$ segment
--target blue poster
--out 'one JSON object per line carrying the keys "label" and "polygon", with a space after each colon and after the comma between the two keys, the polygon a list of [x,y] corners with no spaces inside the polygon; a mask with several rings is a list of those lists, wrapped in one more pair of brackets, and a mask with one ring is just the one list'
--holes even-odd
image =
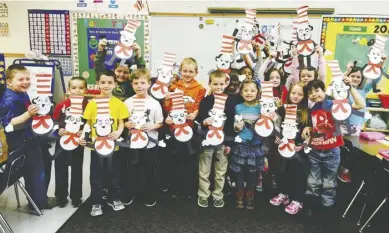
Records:
{"label": "blue poster", "polygon": [[0,53],[0,85],[5,85],[5,78],[6,80],[5,73],[5,59],[4,54]]}
{"label": "blue poster", "polygon": [[[97,51],[99,40],[104,38],[108,40],[107,51],[107,55],[105,59],[105,61],[109,60],[112,56],[114,51],[115,45],[119,42],[120,36],[120,31],[124,30],[123,29],[119,28],[88,28],[87,30],[88,46],[88,61],[89,67],[90,69],[94,69],[94,59],[97,52]],[[107,66],[106,64],[106,68],[110,70],[113,70],[114,66]]]}

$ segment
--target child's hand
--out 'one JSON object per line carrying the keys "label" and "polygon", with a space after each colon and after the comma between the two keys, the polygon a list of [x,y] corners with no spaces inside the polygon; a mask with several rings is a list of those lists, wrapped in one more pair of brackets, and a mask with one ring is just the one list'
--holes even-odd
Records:
{"label": "child's hand", "polygon": [[166,124],[171,125],[173,124],[173,121],[171,117],[169,116],[168,116],[165,121]]}
{"label": "child's hand", "polygon": [[135,52],[137,57],[140,58],[141,56],[141,50],[139,45],[135,42],[131,45],[132,48]]}
{"label": "child's hand", "polygon": [[151,123],[145,123],[147,124],[143,124],[140,129],[143,131],[149,131],[155,129],[155,125]]}
{"label": "child's hand", "polygon": [[308,139],[310,136],[312,129],[311,127],[305,127],[303,130],[302,134],[302,138],[304,139]]}
{"label": "child's hand", "polygon": [[227,156],[229,155],[231,151],[231,147],[227,146],[225,146],[224,151],[224,155]]}
{"label": "child's hand", "polygon": [[58,133],[60,136],[64,136],[68,133],[67,132],[65,129],[61,128],[60,128],[58,132]]}
{"label": "child's hand", "polygon": [[275,138],[275,143],[277,144],[281,144],[282,142],[282,141],[277,135]]}
{"label": "child's hand", "polygon": [[80,138],[79,140],[79,144],[82,146],[86,146],[87,145],[87,141],[83,138]]}
{"label": "child's hand", "polygon": [[104,38],[104,39],[99,40],[98,49],[98,51],[102,52],[106,49],[108,41],[106,41],[108,40]]}
{"label": "child's hand", "polygon": [[136,127],[136,124],[134,122],[128,121],[126,123],[125,121],[125,126],[127,129],[131,129]]}
{"label": "child's hand", "polygon": [[171,99],[171,96],[169,91],[167,94],[166,92],[165,99],[167,100]]}
{"label": "child's hand", "polygon": [[343,78],[343,82],[347,85],[351,85],[352,81],[351,77],[345,76]]}
{"label": "child's hand", "polygon": [[82,130],[77,132],[77,137],[81,137],[82,133]]}
{"label": "child's hand", "polygon": [[298,49],[294,48],[293,49],[292,48],[290,52],[292,56],[294,58],[296,58],[298,55],[297,50]]}
{"label": "child's hand", "polygon": [[244,125],[244,121],[238,121],[240,122],[236,122],[234,125],[234,127],[237,131],[241,131],[243,129]]}
{"label": "child's hand", "polygon": [[276,112],[271,112],[269,115],[270,119],[274,122],[278,119],[278,114],[274,113]]}
{"label": "child's hand", "polygon": [[294,146],[294,150],[297,152],[302,151],[300,150],[304,147],[302,146]]}
{"label": "child's hand", "polygon": [[205,126],[209,126],[212,125],[213,121],[214,120],[210,117],[206,118],[203,122],[204,127]]}
{"label": "child's hand", "polygon": [[29,117],[36,115],[39,110],[39,107],[36,105],[33,104],[29,106],[27,112],[28,110],[28,114],[31,116]]}
{"label": "child's hand", "polygon": [[321,58],[323,55],[323,48],[319,45],[317,45],[315,49],[315,50]]}
{"label": "child's hand", "polygon": [[119,138],[121,134],[121,132],[117,131],[115,131],[113,132],[108,135],[108,139],[113,140],[115,140]]}

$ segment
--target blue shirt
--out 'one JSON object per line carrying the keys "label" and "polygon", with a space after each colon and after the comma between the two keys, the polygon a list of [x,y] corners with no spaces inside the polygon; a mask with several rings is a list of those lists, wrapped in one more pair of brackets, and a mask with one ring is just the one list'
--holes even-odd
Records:
{"label": "blue shirt", "polygon": [[[14,118],[21,115],[27,111],[29,104],[30,106],[30,101],[29,96],[25,93],[16,92],[12,90],[7,88],[5,91],[3,96],[0,100],[0,122],[3,126],[5,128],[11,121]],[[10,132],[5,132],[7,139],[7,143],[11,150],[18,148],[24,141],[26,139],[33,136],[30,126],[29,128]],[[29,124],[31,120],[25,123]]]}
{"label": "blue shirt", "polygon": [[258,104],[254,106],[248,106],[243,103],[236,105],[235,109],[236,111],[236,115],[240,115],[243,117],[243,121],[246,123],[244,127],[239,133],[240,138],[242,138],[243,142],[252,144],[259,145],[262,143],[262,138],[255,133],[253,127],[251,127],[260,117],[260,105]]}

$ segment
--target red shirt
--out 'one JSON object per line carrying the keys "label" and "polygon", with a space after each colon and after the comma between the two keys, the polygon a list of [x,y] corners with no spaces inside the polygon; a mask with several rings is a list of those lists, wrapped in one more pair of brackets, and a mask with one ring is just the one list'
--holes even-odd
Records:
{"label": "red shirt", "polygon": [[273,87],[273,95],[274,97],[278,97],[281,101],[281,103],[283,106],[286,102],[288,94],[288,91],[286,87],[285,86],[281,86],[281,91],[279,91],[279,89],[275,87]]}
{"label": "red shirt", "polygon": [[[64,128],[65,126],[65,121],[64,123],[65,117],[65,112],[67,108],[70,108],[71,103],[69,98],[68,98],[56,105],[52,115],[53,120],[55,121],[59,124],[60,128]],[[82,106],[83,106],[83,110],[85,110],[88,100],[85,98],[84,98]]]}

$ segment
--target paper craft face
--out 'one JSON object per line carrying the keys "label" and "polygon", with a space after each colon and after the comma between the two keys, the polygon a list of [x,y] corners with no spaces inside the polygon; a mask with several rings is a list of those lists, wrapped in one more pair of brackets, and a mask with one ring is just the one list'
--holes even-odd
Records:
{"label": "paper craft face", "polygon": [[297,28],[297,32],[298,40],[307,40],[311,39],[312,35],[313,27],[311,25],[307,24],[299,24]]}
{"label": "paper craft face", "polygon": [[106,116],[102,115],[104,116],[98,116],[97,119],[96,123],[92,126],[96,129],[96,134],[101,137],[104,137],[109,135],[112,131],[113,120],[110,116]]}
{"label": "paper craft face", "polygon": [[221,54],[215,58],[215,59],[217,63],[216,65],[218,70],[219,69],[225,70],[230,69],[231,65],[234,60],[233,56],[226,54]]}
{"label": "paper craft face", "polygon": [[290,140],[295,139],[296,135],[298,131],[297,127],[297,123],[287,122],[283,122],[281,126],[283,130],[282,129],[282,134],[285,138]]}
{"label": "paper craft face", "polygon": [[188,115],[186,111],[184,110],[172,110],[170,114],[171,117],[173,121],[173,124],[178,125],[185,124],[186,122],[186,116]]}
{"label": "paper craft face", "polygon": [[78,133],[76,132],[80,131],[81,126],[84,124],[82,120],[82,116],[70,115],[69,115],[65,117],[65,121],[66,125],[65,126],[65,130],[72,133]]}
{"label": "paper craft face", "polygon": [[218,111],[214,109],[211,109],[209,112],[209,116],[212,118],[213,122],[212,121],[212,126],[217,127],[219,127],[218,128],[223,126],[225,121],[227,118],[225,113],[223,112],[225,111]]}
{"label": "paper craft face", "polygon": [[260,100],[261,106],[261,114],[265,115],[266,116],[270,116],[268,115],[272,112],[275,112],[277,109],[276,103],[274,99],[266,98],[267,99],[262,99]]}
{"label": "paper craft face", "polygon": [[340,79],[336,79],[332,82],[331,87],[334,99],[339,100],[347,99],[349,94],[349,91],[350,87],[343,82],[344,81]]}
{"label": "paper craft face", "polygon": [[157,70],[158,74],[157,79],[162,82],[166,83],[170,83],[170,81],[173,77],[173,73],[172,68],[162,66],[161,68]]}
{"label": "paper craft face", "polygon": [[32,125],[32,129],[34,133],[40,135],[44,135],[48,133],[52,130],[54,126],[54,122],[49,114],[53,105],[48,95],[38,95],[34,98],[33,98],[31,102],[36,105],[37,105],[39,109],[37,115],[33,117]]}
{"label": "paper craft face", "polygon": [[140,129],[141,126],[149,122],[150,122],[149,115],[148,117],[149,113],[150,110],[146,110],[148,111],[143,113],[139,112],[132,113],[129,119],[130,121],[135,123],[136,125],[136,127],[134,128]]}
{"label": "paper craft face", "polygon": [[53,104],[50,99],[49,96],[45,95],[38,95],[32,99],[32,103],[38,106],[39,109],[37,114],[40,115],[45,115],[49,114],[50,111]]}
{"label": "paper craft face", "polygon": [[134,34],[131,33],[127,31],[122,30],[124,31],[120,31],[121,37],[120,36],[120,41],[123,45],[127,46],[131,46],[134,42],[136,39],[134,35]]}
{"label": "paper craft face", "polygon": [[379,49],[375,48],[372,48],[367,56],[368,56],[370,62],[374,64],[380,64],[378,63],[382,62],[382,53]]}
{"label": "paper craft face", "polygon": [[65,118],[65,130],[71,134],[69,134],[65,135],[60,138],[60,144],[63,149],[69,151],[76,149],[79,145],[79,138],[76,134],[80,131],[82,124],[83,126],[82,116],[80,115],[67,115]]}
{"label": "paper craft face", "polygon": [[253,36],[253,27],[251,27],[245,24],[244,23],[241,27],[240,32],[240,34],[238,34],[238,37],[243,40],[251,40]]}

